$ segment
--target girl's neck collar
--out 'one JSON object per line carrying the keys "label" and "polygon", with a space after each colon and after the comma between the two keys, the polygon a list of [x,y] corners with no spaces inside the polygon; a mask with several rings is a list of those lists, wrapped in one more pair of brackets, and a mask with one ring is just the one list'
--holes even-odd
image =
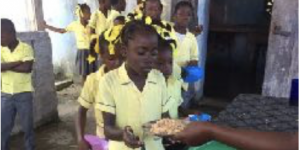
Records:
{"label": "girl's neck collar", "polygon": [[180,26],[177,24],[174,25],[174,30],[177,32],[182,34],[186,34],[187,32],[187,27],[181,26]]}
{"label": "girl's neck collar", "polygon": [[140,78],[146,79],[147,77],[148,76],[143,76],[140,74],[136,72],[125,63],[125,69],[129,78],[129,79],[133,81],[133,79],[142,79]]}

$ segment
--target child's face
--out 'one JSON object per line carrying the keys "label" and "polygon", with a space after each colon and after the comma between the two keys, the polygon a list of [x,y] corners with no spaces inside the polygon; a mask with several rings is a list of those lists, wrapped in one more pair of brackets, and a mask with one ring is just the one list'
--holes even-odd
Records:
{"label": "child's face", "polygon": [[12,32],[6,31],[5,30],[1,28],[1,46],[7,46],[16,38]]}
{"label": "child's face", "polygon": [[91,13],[89,8],[87,8],[83,10],[83,17],[82,18],[86,21],[90,20]]}
{"label": "child's face", "polygon": [[121,64],[120,54],[116,51],[117,52],[113,55],[110,55],[108,52],[108,50],[105,50],[105,52],[101,54],[101,56],[102,60],[105,65],[106,69],[107,67],[107,71],[108,71],[118,68]]}
{"label": "child's face", "polygon": [[153,20],[160,20],[162,12],[162,8],[159,2],[157,1],[147,1],[145,4],[144,13],[146,16],[150,16]]}
{"label": "child's face", "polygon": [[99,5],[105,5],[103,6],[107,9],[110,9],[111,8],[111,4],[110,0],[99,0],[98,3],[99,1]]}
{"label": "child's face", "polygon": [[118,6],[121,11],[125,11],[126,7],[126,1],[124,0],[119,0]]}
{"label": "child's face", "polygon": [[188,24],[190,21],[192,17],[192,12],[191,8],[187,7],[180,7],[177,11],[174,17],[175,17],[175,23],[181,26],[186,27],[188,26]]}
{"label": "child's face", "polygon": [[165,77],[169,77],[172,73],[173,67],[173,65],[172,50],[171,49],[165,50],[164,50],[159,52],[158,55],[156,65],[156,69],[160,70],[163,74]]}
{"label": "child's face", "polygon": [[125,47],[126,59],[127,64],[131,69],[137,73],[142,76],[147,76],[148,74],[154,67],[157,57],[158,49],[157,51],[158,42],[158,38],[155,34],[151,34],[143,32],[142,33],[138,32],[140,33],[135,33],[134,38],[128,41],[128,45]]}

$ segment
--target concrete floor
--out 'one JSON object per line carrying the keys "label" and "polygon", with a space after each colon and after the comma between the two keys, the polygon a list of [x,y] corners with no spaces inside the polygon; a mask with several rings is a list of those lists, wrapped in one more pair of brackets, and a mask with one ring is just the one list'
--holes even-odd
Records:
{"label": "concrete floor", "polygon": [[[35,130],[35,134],[36,150],[73,150],[77,148],[75,133],[74,121],[75,115],[77,111],[78,106],[77,99],[80,93],[81,87],[79,84],[74,84],[67,88],[61,91],[57,92],[59,103],[58,109],[59,113],[60,121],[53,123],[40,127]],[[22,150],[24,145],[23,138],[23,134],[19,134],[12,137],[11,142],[11,150]],[[95,124],[92,111],[88,111],[88,115],[87,125],[86,132],[94,134],[95,128]]]}

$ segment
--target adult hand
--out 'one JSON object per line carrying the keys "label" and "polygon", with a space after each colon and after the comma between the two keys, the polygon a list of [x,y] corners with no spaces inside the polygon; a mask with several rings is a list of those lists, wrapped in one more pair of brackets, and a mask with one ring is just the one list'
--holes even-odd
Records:
{"label": "adult hand", "polygon": [[183,131],[175,135],[174,138],[175,139],[185,143],[191,146],[194,146],[202,144],[212,139],[212,131],[211,133],[212,124],[205,122],[193,122],[189,124],[188,124]]}

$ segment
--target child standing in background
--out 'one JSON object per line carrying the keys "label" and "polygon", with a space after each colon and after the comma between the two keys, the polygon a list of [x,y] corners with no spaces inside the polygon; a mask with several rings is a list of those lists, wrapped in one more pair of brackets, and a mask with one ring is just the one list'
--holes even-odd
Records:
{"label": "child standing in background", "polygon": [[122,49],[122,53],[125,57],[125,63],[120,67],[108,73],[100,80],[99,87],[99,95],[102,95],[99,99],[97,108],[103,112],[105,138],[109,139],[109,150],[129,150],[142,148],[148,150],[164,150],[162,143],[161,138],[145,134],[142,126],[146,123],[160,119],[169,109],[169,104],[165,80],[162,74],[153,68],[157,59],[158,35],[156,31],[152,26],[148,25],[141,21],[131,21],[125,25],[121,33]]}
{"label": "child standing in background", "polygon": [[78,4],[78,7],[76,12],[79,17],[79,20],[73,22],[68,25],[65,29],[61,28],[57,28],[46,24],[46,22],[44,22],[44,27],[52,31],[60,33],[73,32],[75,33],[76,43],[78,51],[77,52],[76,61],[76,65],[79,69],[79,73],[82,77],[83,81],[82,83],[84,83],[86,76],[93,72],[95,72],[97,67],[96,66],[96,62],[91,64],[88,63],[87,59],[89,55],[90,37],[90,35],[89,30],[87,25],[91,15],[89,6],[86,4]]}
{"label": "child standing in background", "polygon": [[18,40],[16,36],[16,31],[14,25],[12,21],[7,19],[1,19],[1,150],[9,150],[9,141],[14,125],[16,115],[18,114],[20,121],[21,128],[24,133],[25,147],[26,150],[35,150],[34,138],[34,134],[33,103],[33,91],[31,75],[33,63],[34,63],[34,53],[32,47],[25,43]]}
{"label": "child standing in background", "polygon": [[193,9],[192,4],[189,2],[185,1],[181,1],[175,6],[174,21],[174,29],[175,29],[178,42],[178,57],[175,57],[175,61],[180,67],[193,66],[197,66],[199,58],[198,57],[199,52],[198,50],[198,46],[196,38],[192,33],[188,31],[188,25],[192,17]]}
{"label": "child standing in background", "polygon": [[[175,6],[174,19],[174,27],[176,34],[178,49],[177,53],[174,58],[175,63],[179,65],[182,68],[189,66],[198,66],[199,56],[198,44],[196,38],[194,34],[188,31],[188,25],[192,17],[193,12],[193,8],[191,3],[186,1],[181,1]],[[189,108],[191,104],[191,101],[195,94],[193,86],[186,83],[187,84],[183,84],[183,94],[184,100],[183,107],[185,108]]]}
{"label": "child standing in background", "polygon": [[88,26],[91,28],[91,33],[96,33],[97,36],[99,36],[103,33],[102,32],[109,28],[107,24],[107,19],[110,13],[111,5],[111,0],[99,0],[99,9],[98,9],[92,14],[91,19]]}
{"label": "child standing in background", "polygon": [[[157,69],[162,72],[166,80],[167,87],[168,91],[168,94],[171,99],[170,100],[172,104],[170,108],[169,113],[170,117],[174,119],[178,119],[178,111],[179,107],[183,101],[181,94],[182,81],[175,76],[173,66],[175,65],[178,67],[173,61],[173,53],[175,50],[176,41],[172,39],[168,37],[166,37],[170,39],[167,40],[163,38],[160,38],[158,48],[158,55],[156,65],[156,69]],[[171,46],[173,43],[173,47]]]}
{"label": "child standing in background", "polygon": [[126,4],[126,0],[111,0],[111,8],[112,6],[110,14],[108,17],[107,21],[108,27],[112,27],[115,19],[116,17],[121,16],[121,14],[124,10],[125,12]]}
{"label": "child standing in background", "polygon": [[[84,85],[79,98],[78,97],[78,101],[80,105],[78,109],[78,115],[76,121],[76,129],[77,133],[78,149],[81,150],[87,150],[89,149],[89,145],[85,139],[84,139],[86,119],[86,115],[88,110],[91,106],[95,106],[97,97],[101,97],[101,95],[97,95],[97,93],[99,85],[99,80],[108,72],[119,67],[121,63],[120,54],[120,50],[116,49],[115,45],[113,54],[110,53],[112,53],[109,49],[110,44],[108,40],[106,40],[105,35],[104,37],[105,33],[104,31],[103,33],[100,37],[98,42],[94,43],[90,46],[94,48],[94,46],[99,47],[100,51],[100,56],[103,62],[103,64],[97,72],[89,75]],[[97,125],[96,129],[96,133],[98,137],[104,137],[103,130],[103,120],[102,115],[100,110],[94,109],[95,113],[95,118]],[[105,32],[110,32],[110,30],[109,30]],[[98,44],[95,43],[100,43]]]}
{"label": "child standing in background", "polygon": [[143,13],[145,16],[150,16],[153,21],[161,21],[161,15],[163,10],[163,6],[160,0],[147,0],[144,2],[144,6]]}

